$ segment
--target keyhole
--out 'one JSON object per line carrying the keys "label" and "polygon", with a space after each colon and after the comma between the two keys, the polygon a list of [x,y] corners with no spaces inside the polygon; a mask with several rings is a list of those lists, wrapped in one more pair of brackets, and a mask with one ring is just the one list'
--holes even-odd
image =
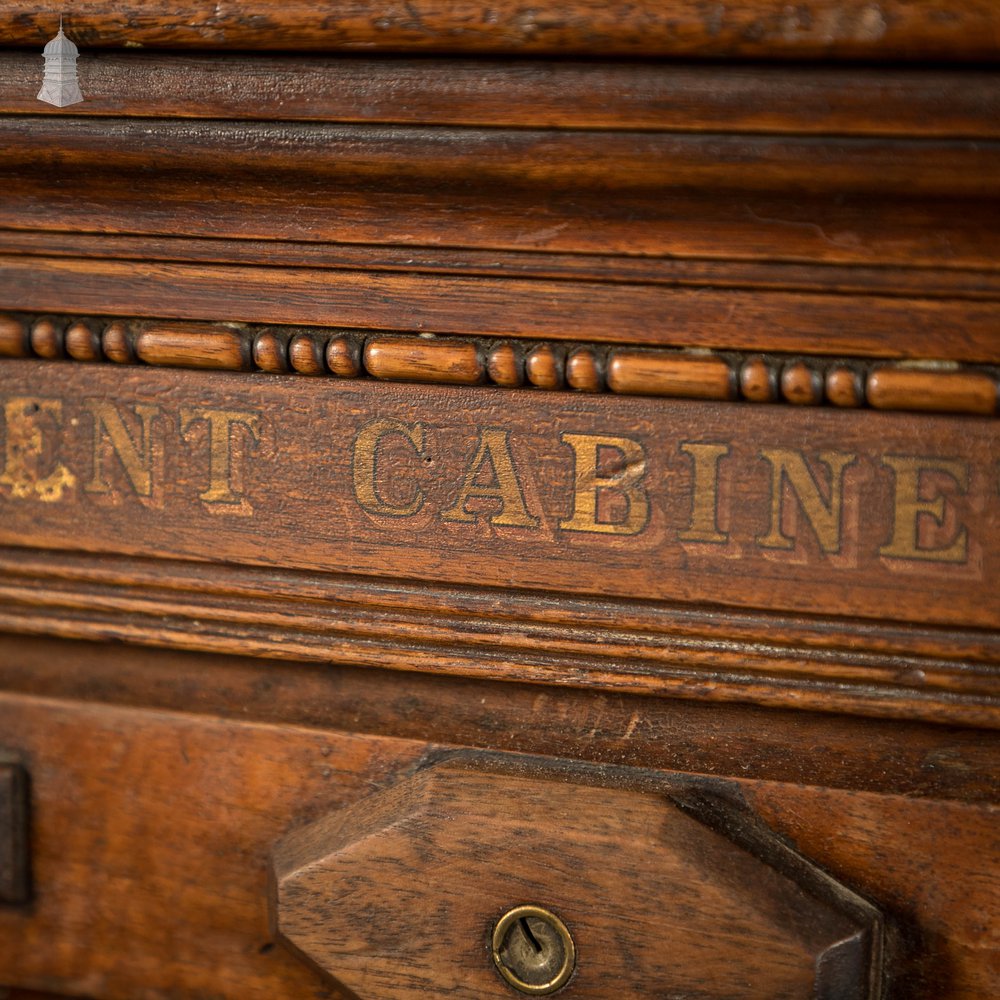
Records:
{"label": "keyhole", "polygon": [[566,925],[552,912],[534,905],[522,905],[509,910],[496,924],[492,938],[492,953],[495,965],[503,978],[512,986],[521,992],[539,995],[554,992],[564,986],[571,976],[575,966],[575,945]]}
{"label": "keyhole", "polygon": [[537,940],[532,932],[528,921],[526,917],[521,917],[519,923],[522,932],[537,953],[541,953],[543,949],[543,945]]}

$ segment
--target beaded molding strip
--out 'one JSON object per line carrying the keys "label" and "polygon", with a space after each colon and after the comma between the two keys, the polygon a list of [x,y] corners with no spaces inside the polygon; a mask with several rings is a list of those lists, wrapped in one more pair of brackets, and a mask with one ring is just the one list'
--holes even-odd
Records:
{"label": "beaded molding strip", "polygon": [[573,345],[324,329],[297,329],[91,318],[81,319],[0,315],[0,357],[113,363],[346,378],[372,377],[383,380],[473,386],[478,385],[709,400],[807,405],[992,415],[1000,409],[1000,374],[995,367],[962,365],[952,362],[900,362],[631,347],[597,344]]}

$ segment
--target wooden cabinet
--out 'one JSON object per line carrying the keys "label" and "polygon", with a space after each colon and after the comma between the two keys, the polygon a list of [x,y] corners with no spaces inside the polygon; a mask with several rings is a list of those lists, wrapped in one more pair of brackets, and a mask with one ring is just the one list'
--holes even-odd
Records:
{"label": "wooden cabinet", "polygon": [[0,995],[141,998],[612,998],[980,1000],[997,994],[1000,455],[996,419],[1000,366],[1000,19],[986,3],[629,4],[330,6],[261,2],[231,6],[79,3],[66,19],[85,101],[59,109],[36,100],[51,14],[21,2],[0,13],[0,408]]}

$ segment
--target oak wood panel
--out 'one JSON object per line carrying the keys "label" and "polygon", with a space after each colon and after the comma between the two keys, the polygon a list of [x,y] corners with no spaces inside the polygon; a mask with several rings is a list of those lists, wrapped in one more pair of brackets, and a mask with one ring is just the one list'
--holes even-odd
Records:
{"label": "oak wood panel", "polygon": [[22,256],[102,258],[153,261],[242,264],[381,271],[540,278],[696,287],[713,287],[914,296],[929,298],[1000,299],[1000,271],[954,268],[939,260],[939,266],[869,267],[845,264],[817,265],[759,260],[618,256],[528,251],[489,251],[470,248],[402,246],[353,246],[346,244],[295,241],[100,234],[0,229],[0,247],[5,254]]}
{"label": "oak wood panel", "polygon": [[[996,491],[997,434],[992,420],[789,408],[777,422],[766,409],[725,404],[532,392],[512,414],[503,391],[285,377],[131,370],[10,360],[0,370],[7,415],[6,513],[0,531],[3,544],[180,557],[623,597],[720,604],[991,628],[997,626],[997,597],[985,583],[996,571],[999,501]],[[114,399],[121,412],[98,411],[87,399]],[[18,452],[21,438],[38,443]]]}
{"label": "oak wood panel", "polygon": [[[995,902],[997,898],[1000,841],[995,832],[1000,816],[996,806],[991,807],[991,819],[979,826],[963,806],[951,813],[928,801],[920,811],[921,838],[895,824],[891,799],[878,802],[864,792],[836,800],[836,793],[802,794],[802,790],[760,785],[744,788],[745,801],[770,825],[784,832],[797,849],[865,895],[874,894],[895,917],[901,934],[896,944],[897,971],[891,978],[890,995],[919,996],[922,991],[946,993],[959,985],[972,996],[993,996],[1000,986],[1000,964],[996,949]],[[963,826],[970,835],[960,852],[947,856],[951,877],[939,885],[925,879],[925,873],[942,857],[931,845],[956,824]],[[931,898],[935,907],[954,908],[947,922],[934,917],[923,921],[917,915]],[[822,831],[812,818],[817,810],[825,810],[830,830]],[[954,943],[947,958],[935,949],[945,938]],[[881,881],[873,868],[881,864],[893,874]]]}
{"label": "oak wood panel", "polygon": [[214,568],[163,562],[11,551],[4,556],[0,624],[21,632],[326,663],[347,662],[375,668],[641,694],[725,704],[755,704],[998,728],[997,642],[987,634],[949,629],[920,630],[827,618],[811,620],[646,605],[632,601],[562,598],[504,590],[437,588],[403,582]]}
{"label": "oak wood panel", "polygon": [[[82,46],[103,47],[139,46],[193,49],[206,48],[455,52],[747,57],[997,61],[1000,56],[1000,34],[991,0],[880,0],[804,0],[792,8],[780,0],[739,0],[717,7],[691,0],[639,0],[622,8],[592,0],[542,0],[529,9],[509,0],[487,6],[467,0],[416,0],[403,6],[365,4],[357,0],[341,0],[324,8],[322,17],[307,0],[264,0],[212,8],[193,0],[152,3],[137,0],[78,0],[65,20],[67,33]],[[0,33],[8,44],[40,46],[55,32],[56,17],[30,0],[9,0],[0,19]]]}
{"label": "oak wood panel", "polygon": [[[107,116],[320,121],[726,132],[1000,138],[1000,76],[992,72],[886,69],[710,64],[471,60],[466,59],[342,58],[337,60],[293,56],[102,51],[85,50],[77,66],[85,101],[72,107],[73,116]],[[36,52],[0,51],[0,113],[59,116],[67,113],[35,98],[41,66]]]}
{"label": "oak wood panel", "polygon": [[[641,1000],[690,994],[709,1000],[800,1000],[805,996],[874,1000],[883,997],[883,919],[877,908],[792,852],[771,832],[720,797],[699,796],[665,782],[632,783],[621,770],[573,765],[548,768],[541,762],[459,753],[431,763],[385,791],[291,833],[274,848],[272,896],[278,933],[320,969],[364,1000],[421,1000],[442,991],[458,1000],[509,1000],[511,993],[483,945],[492,932],[492,956],[498,966],[536,983],[568,975],[567,994],[585,1000],[621,995]],[[521,900],[530,900],[565,922],[567,942],[562,950],[529,915],[521,928],[530,952],[519,960],[517,944],[506,948],[492,927]],[[542,959],[544,975],[528,979]]]}
{"label": "oak wood panel", "polygon": [[995,305],[990,301],[822,294],[495,278],[282,268],[0,256],[0,303],[4,310],[68,312],[159,318],[167,311],[180,319],[248,323],[299,324],[414,332],[745,350],[806,351],[813,354],[987,362],[1000,360],[1000,346],[995,333]]}
{"label": "oak wood panel", "polygon": [[[976,664],[959,659],[960,652],[976,655],[976,636],[948,631],[916,637],[922,642],[956,642],[941,656],[910,650],[889,656],[861,648],[864,642],[847,636],[865,635],[864,643],[888,643],[884,628],[869,636],[860,623],[820,620],[814,628],[828,630],[829,651],[796,643],[796,632],[776,633],[791,624],[781,619],[750,623],[719,614],[700,631],[664,636],[631,624],[627,628],[599,627],[582,618],[592,608],[595,618],[618,611],[621,623],[635,606],[592,602],[569,621],[553,612],[548,625],[517,612],[524,596],[503,591],[480,594],[452,590],[407,610],[378,607],[378,586],[367,581],[353,588],[331,587],[329,602],[207,594],[162,569],[160,582],[181,592],[142,587],[47,584],[26,573],[8,573],[1,588],[0,626],[28,634],[128,642],[177,649],[238,653],[274,659],[333,663],[342,661],[373,668],[595,689],[711,702],[752,704],[999,728],[996,654]],[[751,631],[760,627],[763,643],[722,634],[724,629]],[[479,607],[459,615],[444,605],[448,598]],[[377,607],[358,606],[366,598]]]}
{"label": "oak wood panel", "polygon": [[54,168],[84,172],[99,167],[124,171],[162,169],[168,156],[170,172],[189,170],[211,174],[257,174],[296,183],[295,174],[308,172],[311,179],[343,184],[358,179],[392,192],[411,186],[438,187],[475,181],[480,186],[510,185],[529,189],[549,185],[624,194],[631,190],[709,187],[752,192],[779,190],[797,195],[862,193],[881,198],[905,190],[909,197],[1000,198],[1000,142],[965,140],[682,134],[616,131],[601,133],[526,129],[468,129],[271,122],[50,118],[0,117],[0,164],[47,173]]}
{"label": "oak wood panel", "polygon": [[899,718],[887,721],[835,713],[829,701],[825,711],[805,712],[715,701],[652,697],[608,690],[594,683],[583,690],[564,683],[546,688],[512,681],[498,669],[488,678],[473,679],[390,670],[394,662],[360,668],[339,660],[334,667],[287,660],[284,665],[246,655],[211,655],[117,643],[112,657],[104,643],[0,634],[0,683],[7,692],[140,709],[162,709],[234,720],[365,733],[488,750],[520,752],[718,776],[823,785],[827,787],[984,803],[995,801],[999,747],[995,735],[982,730]]}
{"label": "oak wood panel", "polygon": [[412,246],[457,246],[484,249],[692,257],[876,265],[946,267],[995,270],[1000,253],[1000,208],[994,200],[912,199],[904,188],[883,199],[860,195],[808,196],[785,192],[705,191],[671,188],[644,192],[633,189],[584,197],[561,186],[542,190],[478,185],[476,175],[447,189],[432,185],[418,191],[338,185],[303,173],[280,184],[271,176],[229,174],[225,180],[226,198],[218,197],[222,178],[162,170],[143,176],[142,185],[125,185],[111,172],[74,173],[72,184],[57,184],[53,177],[29,168],[11,173],[0,194],[0,224],[9,228],[201,237],[208,231],[221,237]]}
{"label": "oak wood panel", "polygon": [[[38,897],[31,911],[0,911],[0,957],[11,985],[96,993],[110,999],[184,994],[276,998],[324,995],[320,980],[272,940],[264,910],[266,855],[283,833],[390,783],[429,749],[423,743],[7,695],[0,696],[0,726],[31,764],[35,790],[34,850]],[[717,792],[747,796],[777,831],[846,885],[870,893],[900,928],[903,947],[893,957],[894,973],[909,1000],[979,1000],[996,986],[995,951],[978,929],[976,900],[986,903],[996,876],[995,807],[739,780],[711,783]],[[968,859],[958,871],[941,858]],[[929,936],[934,940],[933,954],[921,946]]]}

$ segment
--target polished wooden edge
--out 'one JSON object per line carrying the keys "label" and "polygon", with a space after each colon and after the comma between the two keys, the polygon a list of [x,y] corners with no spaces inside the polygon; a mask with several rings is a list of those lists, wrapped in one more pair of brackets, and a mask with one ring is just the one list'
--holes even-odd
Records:
{"label": "polished wooden edge", "polygon": [[[1000,728],[1000,641],[973,630],[920,630],[910,636],[889,624],[796,619],[788,633],[783,616],[662,608],[641,602],[569,599],[457,587],[427,587],[413,583],[158,560],[0,549],[0,629],[15,633],[131,643],[166,648],[308,662],[339,663],[425,673],[633,693],[710,702],[742,703]],[[780,628],[787,639],[779,646],[767,640]]]}
{"label": "polished wooden edge", "polygon": [[[106,117],[126,114],[130,117],[482,126],[498,126],[756,134],[984,138],[1000,138],[1000,73],[989,71],[768,65],[668,62],[601,62],[399,57],[333,59],[299,55],[84,50],[77,68],[85,100],[72,108],[73,116]],[[66,113],[35,98],[39,70],[36,52],[0,51],[0,112],[52,117]]]}
{"label": "polished wooden edge", "polygon": [[[779,782],[808,783],[835,788],[987,803],[996,801],[993,745],[981,729],[850,715],[564,687],[541,689],[535,684],[337,664],[291,661],[279,666],[265,658],[156,648],[151,645],[118,643],[111,657],[104,642],[0,632],[0,700],[7,703],[117,707],[129,711],[167,712],[225,720],[412,740],[426,744],[579,759],[614,766]],[[892,768],[870,766],[873,758],[892,759]],[[786,752],[791,740],[800,748],[794,755]],[[854,753],[859,745],[869,748],[866,756]]]}
{"label": "polished wooden edge", "polygon": [[472,247],[398,245],[167,235],[136,235],[19,229],[0,226],[0,250],[7,265],[12,258],[36,257],[42,262],[68,258],[209,265],[260,265],[277,268],[306,268],[331,272],[351,270],[457,277],[498,277],[615,283],[674,288],[720,289],[814,293],[818,291],[846,296],[997,302],[1000,298],[1000,269],[976,269],[946,265],[894,266],[711,257],[696,257],[559,252],[551,250],[488,250]]}
{"label": "polished wooden edge", "polygon": [[[413,0],[402,6],[336,0],[323,6],[321,14],[306,0],[261,0],[220,8],[191,0],[167,3],[145,0],[78,0],[65,12],[65,33],[82,48],[112,47],[275,50],[505,54],[557,54],[774,59],[872,59],[908,62],[934,60],[995,62],[1000,60],[1000,42],[993,5],[982,0],[950,0],[946,8],[903,0],[802,0],[793,6],[780,0],[755,0],[712,7],[699,0],[638,0],[623,7],[586,0],[541,0],[530,7],[504,0],[487,9],[466,0]],[[7,0],[0,15],[0,35],[8,45],[41,47],[57,28],[59,9],[39,6],[32,0]]]}
{"label": "polished wooden edge", "polygon": [[514,388],[534,388],[656,397],[895,410],[992,416],[997,413],[1000,385],[995,367],[963,365],[949,361],[886,363],[871,360],[804,357],[651,348],[639,349],[594,344],[530,343],[435,336],[431,334],[390,335],[331,329],[300,330],[266,327],[17,315],[0,315],[0,357],[95,362],[345,378],[373,377],[380,380]]}

